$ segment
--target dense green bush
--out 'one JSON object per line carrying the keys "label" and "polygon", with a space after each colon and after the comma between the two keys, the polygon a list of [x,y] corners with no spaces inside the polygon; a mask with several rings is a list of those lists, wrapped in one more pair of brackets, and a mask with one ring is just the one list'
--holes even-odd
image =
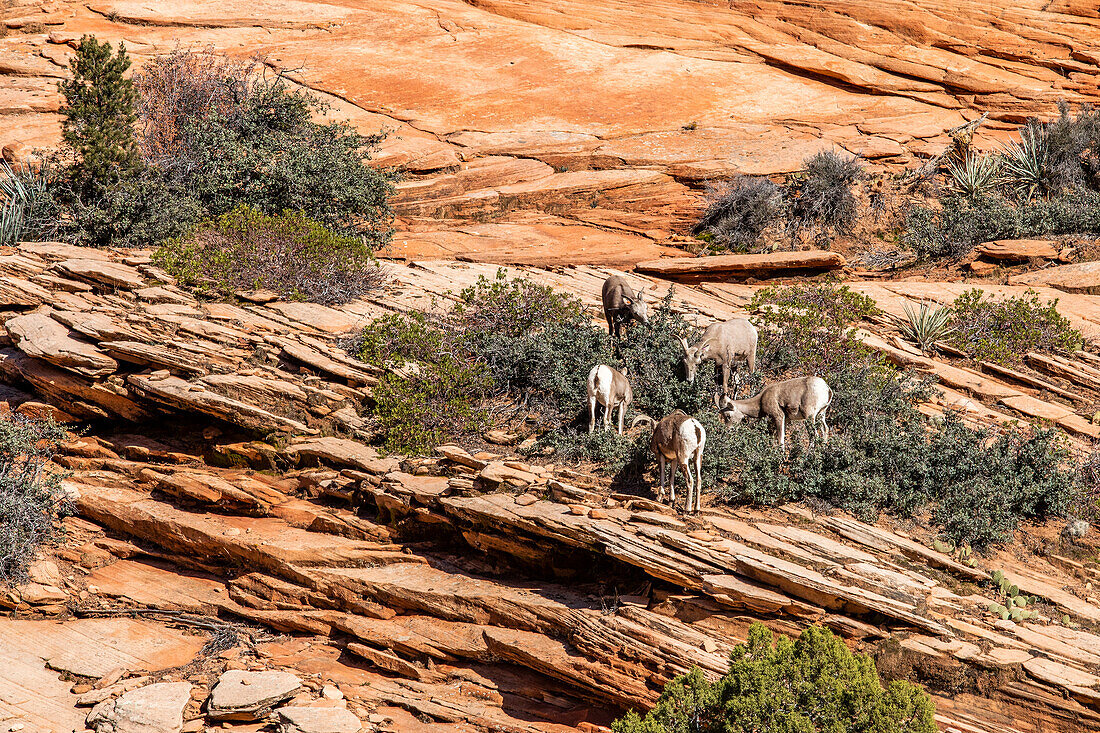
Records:
{"label": "dense green bush", "polygon": [[952,342],[974,358],[1001,363],[1020,362],[1028,351],[1074,350],[1081,347],[1082,337],[1056,309],[1057,300],[1042,304],[1034,291],[1029,291],[1023,295],[997,299],[985,298],[982,289],[972,289],[961,294],[952,305],[955,328],[951,335]]}
{"label": "dense green bush", "polygon": [[[828,419],[834,429],[826,445],[805,445],[795,440],[787,456],[777,453],[761,433],[747,438],[717,436],[737,458],[730,479],[719,491],[731,501],[770,504],[811,498],[870,519],[883,510],[906,517],[930,505],[934,520],[949,538],[983,548],[1006,537],[1019,517],[1039,518],[1065,513],[1076,492],[1066,454],[1051,431],[1008,431],[999,435],[966,427],[956,415],[949,413],[942,422],[931,422],[914,407],[931,386],[901,375],[863,345],[851,329],[851,321],[875,314],[874,304],[841,287],[825,283],[762,290],[753,305],[765,314],[768,327],[761,330],[760,367],[770,381],[806,365],[804,373],[816,372],[832,386],[834,396]],[[967,493],[980,486],[991,490]]]}
{"label": "dense green bush", "polygon": [[470,359],[459,338],[420,314],[393,314],[377,319],[361,333],[358,352],[364,361],[387,371],[371,392],[376,414],[384,431],[386,449],[405,454],[428,454],[438,445],[450,439],[476,434],[487,427],[487,417],[484,402],[491,389],[491,378],[483,364]]}
{"label": "dense green bush", "polygon": [[166,241],[155,253],[155,261],[183,285],[207,296],[228,297],[237,291],[266,288],[288,298],[330,304],[347,302],[382,284],[383,275],[371,253],[360,239],[331,231],[299,212],[287,212],[277,216],[270,216],[242,205],[212,221],[205,222],[188,235]]}
{"label": "dense green bush", "polygon": [[925,691],[906,681],[895,681],[883,687],[872,658],[851,652],[841,639],[825,628],[810,626],[794,641],[782,634],[776,641],[771,631],[758,622],[750,627],[747,641],[732,652],[729,672],[713,684],[697,669],[667,684],[656,706],[643,717],[632,711],[611,726],[618,733],[935,733],[934,705]]}
{"label": "dense green bush", "polygon": [[[928,396],[929,385],[899,374],[860,341],[853,325],[879,312],[868,298],[836,283],[823,282],[761,290],[751,306],[759,312],[760,345],[754,386],[812,372],[824,377],[834,392],[828,420],[834,429],[827,445],[798,439],[799,427],[786,454],[773,441],[766,421],[748,421],[734,428],[723,424],[712,407],[713,365],[690,385],[683,379],[680,337],[696,340],[698,332],[672,309],[672,293],[653,310],[648,324],[635,324],[613,353],[605,331],[592,323],[577,300],[522,279],[485,279],[460,294],[459,303],[437,323],[394,316],[372,325],[362,354],[377,367],[415,361],[420,371],[416,379],[387,376],[384,389],[375,391],[390,448],[414,452],[440,440],[471,434],[483,424],[485,398],[491,395],[526,406],[539,422],[543,433],[530,449],[535,455],[552,451],[557,460],[594,461],[626,487],[637,486],[646,467],[654,464],[647,430],[623,436],[607,431],[587,432],[585,380],[592,365],[606,363],[626,371],[636,397],[630,412],[660,418],[679,408],[698,418],[708,433],[702,468],[705,491],[732,502],[770,505],[809,499],[871,518],[881,510],[908,517],[926,508],[947,537],[982,548],[1005,537],[1020,516],[1038,518],[1066,512],[1076,492],[1065,452],[1052,431],[993,432],[968,429],[955,414],[930,422],[914,405]],[[400,349],[370,345],[395,343],[394,323],[413,333]],[[456,364],[475,365],[459,373]]]}
{"label": "dense green bush", "polygon": [[363,136],[348,124],[315,120],[325,106],[310,92],[292,88],[282,77],[263,76],[257,64],[231,61],[210,52],[178,51],[153,60],[131,81],[120,76],[130,63],[121,45],[117,54],[90,36],[84,38],[73,62],[73,78],[62,82],[65,150],[42,165],[47,190],[23,213],[28,237],[95,245],[150,246],[185,234],[204,219],[217,217],[245,205],[271,216],[297,210],[326,227],[359,238],[371,249],[388,241],[392,213],[388,203],[396,173],[370,165],[370,156],[383,136]]}
{"label": "dense green bush", "polygon": [[19,583],[25,576],[26,568],[40,547],[55,538],[57,531],[54,520],[66,508],[61,489],[61,475],[47,467],[59,440],[63,439],[65,432],[53,423],[36,421],[11,413],[0,416],[0,584]]}

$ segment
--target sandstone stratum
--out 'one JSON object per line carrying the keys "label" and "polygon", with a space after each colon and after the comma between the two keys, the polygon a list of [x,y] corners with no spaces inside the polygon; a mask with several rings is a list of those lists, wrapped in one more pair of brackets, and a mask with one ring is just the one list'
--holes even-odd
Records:
{"label": "sandstone stratum", "polygon": [[[967,359],[947,348],[929,355],[902,338],[896,321],[914,301],[948,305],[972,285],[952,270],[949,282],[873,275],[839,252],[812,250],[711,258],[687,257],[706,184],[735,174],[778,175],[800,170],[806,157],[827,148],[859,155],[876,174],[898,174],[948,150],[950,130],[987,114],[977,146],[993,146],[1029,117],[1100,98],[1100,11],[1087,0],[822,2],[649,0],[312,2],[306,0],[109,2],[0,2],[0,151],[20,162],[60,141],[59,81],[82,34],[125,44],[137,65],[178,48],[206,48],[263,63],[326,100],[330,118],[352,121],[363,133],[387,132],[374,162],[404,171],[394,199],[395,234],[381,255],[385,288],[339,307],[265,297],[234,303],[199,300],[154,264],[151,250],[93,249],[50,241],[0,248],[0,411],[55,419],[74,428],[57,455],[72,508],[61,544],[41,554],[25,582],[0,596],[0,733],[267,731],[286,733],[603,733],[624,710],[650,708],[668,680],[695,667],[719,676],[754,620],[787,635],[820,623],[875,659],[884,677],[919,681],[934,698],[938,728],[949,733],[1065,733],[1100,729],[1100,570],[1096,530],[1070,542],[1060,535],[1064,522],[1021,525],[1015,540],[969,562],[944,547],[922,522],[882,517],[874,523],[796,503],[773,508],[731,507],[704,493],[702,512],[687,517],[645,495],[623,494],[595,470],[518,454],[518,435],[488,431],[485,451],[442,443],[428,457],[402,458],[377,450],[368,397],[383,372],[349,355],[347,339],[379,315],[436,310],[499,267],[580,298],[598,323],[601,284],[617,272],[699,325],[746,315],[760,279],[831,274],[872,299],[884,314],[861,325],[860,336],[874,352],[938,383],[919,410],[934,418],[955,410],[973,428],[1016,424],[1058,427],[1075,457],[1086,456],[1100,438],[1100,271],[1063,241],[1001,240],[981,245],[966,266],[992,295],[1039,294],[1085,337],[1082,349],[1063,355],[1027,353],[1018,368]],[[990,612],[995,572],[1033,600],[1034,617],[1016,622]]]}
{"label": "sandstone stratum", "polygon": [[[384,311],[429,308],[497,266],[439,261],[389,265],[386,297],[331,307],[285,302],[239,306],[197,301],[174,285],[138,251],[104,253],[57,244],[31,244],[1,254],[7,345],[0,349],[5,401],[15,412],[99,421],[61,447],[66,487],[75,507],[62,548],[32,567],[31,580],[0,599],[12,615],[1,622],[0,713],[32,730],[68,730],[125,716],[129,699],[153,683],[164,686],[155,708],[170,718],[247,730],[254,720],[358,720],[365,730],[591,731],[609,723],[614,710],[652,705],[664,681],[695,666],[716,673],[756,618],[785,633],[821,622],[859,647],[878,651],[880,668],[924,680],[936,699],[940,727],[963,731],[1077,731],[1100,725],[1100,606],[1091,589],[1100,576],[1096,563],[1036,549],[1057,539],[1058,527],[1028,526],[1023,543],[1004,547],[972,566],[934,547],[932,532],[916,523],[875,525],[794,505],[768,510],[709,508],[688,518],[642,496],[614,494],[608,480],[564,465],[531,463],[503,447],[481,454],[442,444],[431,458],[398,460],[371,449],[362,395],[379,376],[344,353],[340,338]],[[920,408],[932,415],[959,408],[973,424],[1049,419],[1065,429],[1080,452],[1100,433],[1074,406],[1094,403],[1100,392],[1095,356],[1050,362],[1048,378],[1029,385],[918,353],[885,322],[865,332],[865,342],[895,361],[939,377],[942,391]],[[752,285],[675,285],[674,308],[701,322],[744,313]],[[1017,623],[989,614],[988,577],[994,570],[1043,603],[1039,618]],[[515,272],[595,302],[609,270],[578,265],[554,271],[529,268]],[[953,298],[951,284],[855,282],[889,313],[907,298]],[[1063,294],[1062,309],[1094,346],[1100,338],[1100,307],[1088,296]],[[629,275],[632,285],[666,293],[669,282]],[[130,285],[107,284],[103,274],[126,272]],[[1068,613],[1080,623],[1075,629],[1050,622]]]}
{"label": "sandstone stratum", "polygon": [[232,55],[258,58],[330,101],[332,117],[350,120],[364,132],[388,132],[376,162],[406,170],[396,201],[399,228],[386,254],[400,258],[468,259],[509,264],[589,263],[623,266],[669,254],[700,211],[702,184],[738,173],[774,175],[799,170],[807,156],[824,149],[848,150],[888,171],[943,152],[950,142],[946,132],[988,111],[983,134],[987,145],[1030,115],[1049,115],[1060,98],[1075,104],[1097,99],[1100,13],[1084,0],[917,2],[731,2],[588,0],[573,2],[375,2],[237,1],[76,3],[11,1],[0,12],[0,148],[19,158],[58,142],[58,81],[81,34],[125,43],[136,64],[178,48],[213,48]]}

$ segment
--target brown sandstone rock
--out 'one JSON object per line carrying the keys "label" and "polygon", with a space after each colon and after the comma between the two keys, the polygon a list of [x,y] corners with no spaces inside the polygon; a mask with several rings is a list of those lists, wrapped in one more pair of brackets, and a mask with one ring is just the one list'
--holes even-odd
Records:
{"label": "brown sandstone rock", "polygon": [[125,693],[116,699],[102,702],[92,709],[87,718],[87,725],[100,733],[180,733],[183,723],[183,709],[191,699],[192,685],[188,682],[162,682],[145,686]]}
{"label": "brown sandstone rock", "polygon": [[1015,262],[1024,262],[1033,258],[1054,259],[1059,256],[1060,250],[1056,242],[1039,239],[1016,239],[1012,240],[998,240],[979,244],[975,251],[977,255],[1000,261]]}
{"label": "brown sandstone rock", "polygon": [[50,317],[50,311],[14,317],[4,324],[15,345],[28,355],[43,359],[52,364],[90,376],[104,376],[117,370],[119,364],[93,345],[73,337],[68,329]]}
{"label": "brown sandstone rock", "polygon": [[1092,261],[1058,266],[1019,275],[1010,278],[1010,283],[1016,285],[1039,286],[1051,287],[1067,292],[1093,295],[1100,294],[1100,261]]}
{"label": "brown sandstone rock", "polygon": [[301,680],[291,673],[273,670],[252,672],[241,670],[229,670],[221,675],[212,690],[206,706],[207,716],[214,720],[259,720],[278,703],[290,698],[301,689]]}
{"label": "brown sandstone rock", "polygon": [[66,259],[53,265],[53,269],[65,275],[89,281],[110,287],[131,290],[139,289],[145,286],[145,278],[137,269],[121,263],[102,259],[84,258],[80,259]]}
{"label": "brown sandstone rock", "polygon": [[749,277],[764,277],[797,274],[809,274],[819,271],[846,267],[846,260],[838,253],[815,250],[810,251],[782,252],[754,255],[723,255],[704,257],[671,258],[637,263],[636,272],[687,282],[723,281]]}

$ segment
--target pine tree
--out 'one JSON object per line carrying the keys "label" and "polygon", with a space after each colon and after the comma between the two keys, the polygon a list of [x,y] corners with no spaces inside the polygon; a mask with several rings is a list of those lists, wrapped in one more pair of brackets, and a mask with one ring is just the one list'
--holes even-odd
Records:
{"label": "pine tree", "polygon": [[100,43],[94,36],[84,35],[70,65],[71,77],[59,83],[59,88],[65,99],[61,111],[65,118],[63,122],[63,140],[76,156],[72,171],[73,183],[84,193],[99,192],[115,181],[132,176],[141,170],[142,166],[134,129],[136,119],[135,106],[137,96],[133,83],[122,76],[131,64],[123,43],[119,43],[117,53],[112,54],[112,47],[108,42]]}

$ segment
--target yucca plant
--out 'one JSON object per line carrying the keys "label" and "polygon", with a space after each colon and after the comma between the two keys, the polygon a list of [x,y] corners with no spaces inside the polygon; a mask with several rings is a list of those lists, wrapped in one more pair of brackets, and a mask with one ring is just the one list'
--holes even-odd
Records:
{"label": "yucca plant", "polygon": [[1002,159],[1007,181],[1015,188],[1023,192],[1027,201],[1046,187],[1049,176],[1049,148],[1046,130],[1035,126],[1026,126],[1021,132],[1021,141],[1009,140],[1002,151]]}
{"label": "yucca plant", "polygon": [[930,351],[936,342],[942,340],[954,331],[951,309],[946,307],[932,309],[927,302],[922,301],[918,310],[914,309],[909,302],[902,304],[906,319],[899,319],[899,326],[904,336],[915,343],[923,351]]}
{"label": "yucca plant", "polygon": [[23,166],[17,171],[6,160],[0,159],[0,245],[13,245],[19,242],[24,229],[25,215],[27,209],[36,196],[45,192],[45,177],[27,166]]}
{"label": "yucca plant", "polygon": [[949,183],[952,189],[958,193],[969,198],[980,196],[989,193],[1001,183],[1001,158],[994,155],[978,155],[968,153],[961,162],[951,161],[947,165],[950,178]]}

